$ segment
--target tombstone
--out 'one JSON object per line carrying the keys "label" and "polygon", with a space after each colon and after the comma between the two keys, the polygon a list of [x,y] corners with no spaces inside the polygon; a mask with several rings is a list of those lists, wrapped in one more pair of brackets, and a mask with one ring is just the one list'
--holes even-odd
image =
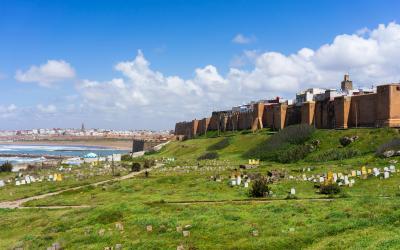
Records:
{"label": "tombstone", "polygon": [[236,179],[236,184],[239,185],[241,184],[241,177],[239,174]]}
{"label": "tombstone", "polygon": [[324,177],[320,177],[319,180],[320,184],[321,183],[325,181],[325,178]]}
{"label": "tombstone", "polygon": [[182,230],[183,230],[181,226],[177,226],[176,229],[177,232],[182,232]]}
{"label": "tombstone", "polygon": [[338,174],[334,173],[333,174],[333,182],[335,182],[336,183],[338,178]]}
{"label": "tombstone", "polygon": [[35,177],[31,176],[30,177],[31,182],[36,182],[36,181]]}
{"label": "tombstone", "polygon": [[308,167],[307,170],[309,172],[312,170]]}
{"label": "tombstone", "polygon": [[122,223],[118,222],[115,224],[115,228],[120,231],[123,231],[124,229],[124,227]]}
{"label": "tombstone", "polygon": [[122,244],[116,244],[115,246],[115,250],[122,250]]}
{"label": "tombstone", "polygon": [[22,181],[21,179],[21,185],[25,185],[26,183],[27,182],[23,179]]}
{"label": "tombstone", "polygon": [[2,180],[0,180],[0,187],[4,187],[5,186],[5,182]]}
{"label": "tombstone", "polygon": [[245,188],[248,188],[249,187],[249,183],[247,182],[245,182],[244,185]]}
{"label": "tombstone", "polygon": [[185,230],[183,231],[182,232],[184,237],[189,237],[190,235],[190,231]]}
{"label": "tombstone", "polygon": [[367,170],[368,175],[369,174],[373,173],[372,172],[372,171],[369,167]]}
{"label": "tombstone", "polygon": [[351,176],[354,177],[356,176],[356,171],[355,170],[351,170]]}
{"label": "tombstone", "polygon": [[296,193],[296,192],[295,188],[291,188],[290,193],[291,195],[295,195]]}
{"label": "tombstone", "polygon": [[386,172],[390,170],[389,169],[388,167],[384,167],[384,171]]}
{"label": "tombstone", "polygon": [[349,180],[347,175],[345,175],[344,178],[344,185],[348,185],[349,184]]}
{"label": "tombstone", "polygon": [[365,166],[364,165],[361,169],[361,174],[363,175],[367,175],[367,170]]}
{"label": "tombstone", "polygon": [[20,181],[18,180],[16,180],[15,185],[18,186],[20,185]]}
{"label": "tombstone", "polygon": [[259,234],[258,230],[253,230],[252,233],[253,236],[255,237],[259,236]]}
{"label": "tombstone", "polygon": [[359,170],[356,171],[357,175],[357,176],[361,176],[361,171]]}
{"label": "tombstone", "polygon": [[389,166],[390,172],[395,173],[396,171],[395,167],[396,166],[392,165],[390,167]]}
{"label": "tombstone", "polygon": [[307,181],[307,178],[305,174],[303,174],[302,177],[304,181]]}
{"label": "tombstone", "polygon": [[147,232],[152,232],[153,230],[153,229],[152,225],[147,225],[146,228]]}
{"label": "tombstone", "polygon": [[29,177],[30,176],[25,176],[25,182],[28,184],[32,183],[31,182],[31,181]]}
{"label": "tombstone", "polygon": [[373,170],[374,174],[374,176],[378,176],[380,174],[380,170],[378,168],[374,168]]}
{"label": "tombstone", "polygon": [[385,171],[384,174],[384,179],[388,179],[390,176],[389,172],[387,171]]}
{"label": "tombstone", "polygon": [[231,186],[235,186],[236,184],[236,179],[231,179]]}

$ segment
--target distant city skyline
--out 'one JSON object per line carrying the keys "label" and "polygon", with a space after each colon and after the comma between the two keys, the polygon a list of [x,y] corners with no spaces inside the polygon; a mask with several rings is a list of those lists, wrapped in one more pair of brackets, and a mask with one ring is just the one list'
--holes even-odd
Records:
{"label": "distant city skyline", "polygon": [[356,88],[400,81],[400,24],[398,11],[400,5],[399,1],[238,1],[81,1],[38,1],[16,0],[0,2],[0,89],[2,94],[0,104],[0,130],[15,130],[39,128],[79,128],[85,124],[85,128],[100,128],[120,130],[154,130],[173,129],[175,122],[208,116],[212,110],[222,110],[255,100],[268,99],[278,96],[293,99],[296,92],[312,87],[338,88],[344,74],[349,73]]}

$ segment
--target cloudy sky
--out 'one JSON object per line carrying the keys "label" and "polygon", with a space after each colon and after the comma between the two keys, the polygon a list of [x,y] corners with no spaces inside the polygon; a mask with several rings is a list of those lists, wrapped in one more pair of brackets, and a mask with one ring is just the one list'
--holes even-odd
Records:
{"label": "cloudy sky", "polygon": [[338,87],[344,73],[349,72],[356,86],[365,87],[400,80],[400,1],[261,1],[82,1],[15,1],[0,1],[0,129],[24,129],[42,127],[79,127],[83,121],[87,127],[125,129],[171,129],[177,121],[205,117],[213,110],[223,109],[250,101],[278,96],[291,99],[299,90],[311,87]]}

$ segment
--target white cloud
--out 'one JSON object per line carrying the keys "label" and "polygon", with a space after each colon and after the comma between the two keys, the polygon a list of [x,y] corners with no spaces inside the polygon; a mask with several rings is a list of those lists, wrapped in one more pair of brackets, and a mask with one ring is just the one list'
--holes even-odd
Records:
{"label": "white cloud", "polygon": [[46,87],[50,87],[55,83],[64,81],[75,77],[75,71],[70,64],[62,60],[48,60],[46,63],[39,66],[31,66],[27,71],[17,70],[15,77],[15,79],[21,82],[33,82],[37,83],[41,86]]}
{"label": "white cloud", "polygon": [[7,118],[15,117],[16,115],[17,109],[18,109],[16,105],[15,104],[11,104],[9,105],[0,105],[0,118],[4,119]]}
{"label": "white cloud", "polygon": [[240,33],[236,35],[232,40],[233,43],[242,44],[248,44],[253,42],[257,40],[256,39],[254,36],[247,37],[242,34],[240,34]]}
{"label": "white cloud", "polygon": [[57,112],[57,107],[55,105],[51,104],[50,104],[46,106],[47,105],[38,104],[36,107],[39,112],[45,114],[53,114]]}
{"label": "white cloud", "polygon": [[108,114],[111,120],[121,114],[123,123],[130,119],[157,121],[156,126],[162,126],[168,120],[171,124],[177,120],[199,118],[210,114],[212,110],[226,108],[248,101],[280,96],[293,98],[295,93],[303,89],[316,86],[331,88],[338,88],[344,73],[348,72],[356,85],[361,86],[369,86],[389,82],[398,82],[400,78],[400,24],[390,23],[362,33],[337,35],[331,43],[325,44],[316,49],[303,48],[292,54],[288,55],[273,51],[262,52],[258,51],[245,51],[242,56],[250,66],[243,70],[240,66],[230,68],[226,74],[221,74],[214,65],[208,65],[194,70],[193,77],[186,79],[179,76],[168,76],[153,69],[140,50],[134,60],[119,63],[114,67],[123,77],[104,82],[85,80],[80,82],[77,88],[84,101],[84,105],[103,114]]}

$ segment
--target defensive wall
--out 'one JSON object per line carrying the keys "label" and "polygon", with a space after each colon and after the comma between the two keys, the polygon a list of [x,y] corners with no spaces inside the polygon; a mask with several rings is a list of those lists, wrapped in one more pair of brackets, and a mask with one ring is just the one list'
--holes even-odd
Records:
{"label": "defensive wall", "polygon": [[312,125],[317,128],[334,129],[342,129],[362,127],[400,127],[400,82],[378,86],[375,93],[362,94],[349,96],[345,95],[323,100],[315,101],[310,101],[298,104],[289,105],[285,102],[281,103],[269,103],[261,102],[252,104],[250,109],[243,112],[225,111],[214,111],[210,118],[176,123],[175,130],[175,135],[179,135],[191,138],[213,130],[226,131],[246,130],[250,129],[254,131],[263,128],[270,128],[276,130],[280,130],[287,126],[300,123]]}

